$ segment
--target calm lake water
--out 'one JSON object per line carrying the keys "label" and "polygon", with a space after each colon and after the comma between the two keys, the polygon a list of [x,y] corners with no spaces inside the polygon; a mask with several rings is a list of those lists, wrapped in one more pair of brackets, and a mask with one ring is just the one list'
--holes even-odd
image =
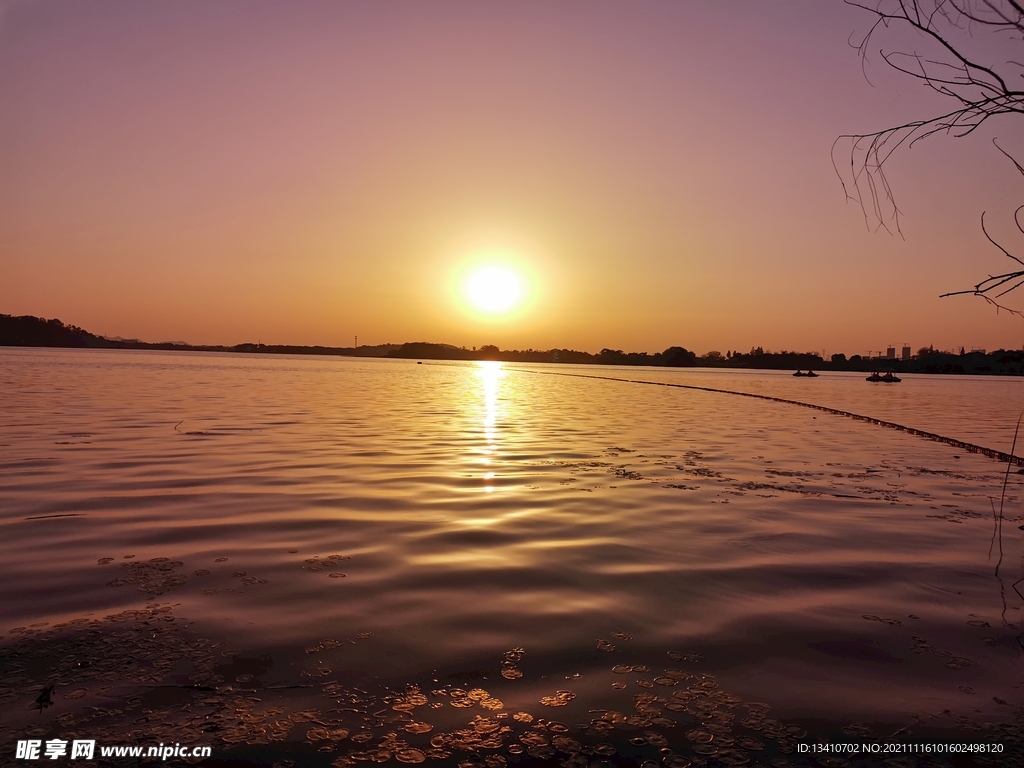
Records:
{"label": "calm lake water", "polygon": [[[1021,577],[1022,480],[1015,466],[1006,486],[1002,543],[992,538],[1007,465],[939,443],[811,409],[723,394],[561,375],[567,373],[689,384],[776,396],[833,407],[1008,451],[1024,401],[1024,381],[1010,378],[906,376],[900,385],[868,384],[862,374],[824,374],[812,381],[779,373],[228,355],[2,348],[0,352],[0,652],[0,752],[20,738],[75,732],[151,742],[213,743],[216,751],[258,749],[314,766],[349,760],[538,765],[550,757],[570,765],[816,763],[796,747],[817,738],[839,739],[950,738],[1007,745],[993,765],[1020,759],[1021,600],[1012,585]],[[43,684],[56,684],[52,708],[29,710]]]}

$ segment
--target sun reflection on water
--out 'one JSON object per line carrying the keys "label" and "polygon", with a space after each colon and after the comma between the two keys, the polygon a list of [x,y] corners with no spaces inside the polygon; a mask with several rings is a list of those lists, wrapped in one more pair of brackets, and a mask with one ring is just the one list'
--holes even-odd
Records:
{"label": "sun reflection on water", "polygon": [[499,408],[499,389],[500,381],[505,375],[500,361],[480,361],[478,371],[483,387],[484,403],[483,422],[484,446],[481,461],[485,468],[483,475],[485,493],[493,493],[496,473],[490,470],[491,458],[496,452],[498,439],[497,421]]}

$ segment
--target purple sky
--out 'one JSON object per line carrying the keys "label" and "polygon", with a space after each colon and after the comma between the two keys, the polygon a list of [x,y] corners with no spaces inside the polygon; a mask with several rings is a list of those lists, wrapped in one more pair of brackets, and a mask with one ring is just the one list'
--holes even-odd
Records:
{"label": "purple sky", "polygon": [[[888,172],[902,210],[904,239],[868,230],[857,206],[846,203],[828,153],[838,134],[876,129],[941,110],[946,104],[919,84],[887,72],[876,54],[865,75],[847,39],[869,27],[871,17],[836,0],[775,3],[343,2],[15,2],[0,3],[0,312],[55,317],[99,333],[157,341],[341,344],[423,340],[508,347],[659,350],[676,343],[701,352],[754,347],[865,353],[891,344],[1020,348],[1024,323],[973,298],[938,299],[1008,265],[977,226],[982,210],[1005,241],[1024,252],[1024,236],[1013,237],[1012,210],[1024,200],[1024,180],[990,144],[992,137],[1024,157],[1022,123],[1003,117],[966,139],[937,137],[895,157]],[[530,299],[520,312],[494,320],[466,312],[453,295],[456,275],[496,257],[525,275]]]}

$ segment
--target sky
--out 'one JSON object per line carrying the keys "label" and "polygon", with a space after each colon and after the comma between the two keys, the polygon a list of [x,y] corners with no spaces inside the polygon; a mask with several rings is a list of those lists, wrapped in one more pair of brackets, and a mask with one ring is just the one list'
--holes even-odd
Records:
{"label": "sky", "polygon": [[[980,232],[980,214],[1018,254],[1024,247],[1011,215],[1024,200],[1024,179],[990,142],[1024,156],[1024,130],[1010,117],[996,119],[969,138],[935,137],[893,157],[888,173],[902,213],[902,238],[866,225],[859,207],[846,201],[829,153],[838,135],[878,129],[945,109],[947,103],[915,81],[888,71],[876,54],[863,65],[848,41],[870,27],[870,16],[837,0],[762,2],[394,2],[65,2],[0,0],[0,312],[57,318],[99,334],[152,341],[350,345],[427,341],[508,348],[658,351],[675,344],[700,352],[762,348],[863,354],[890,346],[1021,348],[1024,322],[973,297],[939,298],[1010,266]],[[521,280],[522,300],[510,311],[487,314],[467,303],[463,287],[478,268],[490,265],[513,271]]]}

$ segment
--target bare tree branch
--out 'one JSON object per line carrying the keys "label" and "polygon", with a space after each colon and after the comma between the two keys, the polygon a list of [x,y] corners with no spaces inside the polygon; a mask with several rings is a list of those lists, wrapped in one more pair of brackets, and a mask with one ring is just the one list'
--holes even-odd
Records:
{"label": "bare tree branch", "polygon": [[[961,137],[969,135],[994,116],[1009,114],[1024,116],[1024,89],[1009,86],[1009,82],[1020,79],[1022,75],[1003,71],[1014,62],[996,63],[982,61],[966,52],[967,42],[959,38],[970,35],[972,26],[984,27],[988,32],[1009,34],[1024,47],[1024,4],[1019,0],[878,0],[873,5],[857,0],[844,1],[875,16],[875,21],[859,42],[851,43],[861,57],[864,71],[876,37],[884,32],[910,33],[935,51],[927,56],[916,52],[877,52],[889,67],[916,80],[956,103],[955,108],[942,114],[911,121],[877,131],[839,136],[832,149],[833,164],[847,199],[858,204],[870,230],[873,219],[878,227],[901,234],[900,211],[885,173],[885,165],[895,150],[939,133]],[[844,175],[836,161],[835,149],[845,142],[850,152],[850,171]],[[905,59],[913,62],[913,67],[902,64]]]}
{"label": "bare tree branch", "polygon": [[[939,297],[944,297],[960,295],[975,295],[981,297],[998,310],[1003,310],[1024,318],[1023,313],[1000,304],[995,300],[1024,285],[1024,268],[997,275],[991,275],[978,283],[971,289],[951,292],[943,294]],[[1008,258],[1024,267],[1024,261],[1011,253],[991,236],[986,227],[984,212],[981,217],[981,228],[986,238]],[[1018,228],[1024,233],[1019,217],[1024,204],[1015,211],[1014,217]]]}

